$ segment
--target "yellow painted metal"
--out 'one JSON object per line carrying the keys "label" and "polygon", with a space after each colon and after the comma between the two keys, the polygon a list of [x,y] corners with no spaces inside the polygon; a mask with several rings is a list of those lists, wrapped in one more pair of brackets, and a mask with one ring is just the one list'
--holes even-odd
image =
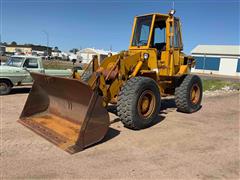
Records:
{"label": "yellow painted metal", "polygon": [[73,72],[73,78],[80,80],[81,80],[81,78],[80,74],[76,71],[77,72]]}
{"label": "yellow painted metal", "polygon": [[134,69],[134,70],[130,77],[135,77],[141,68],[143,64],[143,60],[139,60],[135,68]]}
{"label": "yellow painted metal", "polygon": [[150,43],[152,39],[152,37],[154,26],[156,16],[154,13],[152,20],[150,32],[148,40],[147,47],[150,47]]}
{"label": "yellow painted metal", "polygon": [[130,44],[129,48],[130,50],[132,46],[133,36],[136,25],[137,17],[136,18],[135,16],[134,21],[132,28],[132,35],[130,39]]}
{"label": "yellow painted metal", "polygon": [[178,70],[177,75],[180,75],[189,73],[189,69],[187,65],[181,65],[179,71]]}

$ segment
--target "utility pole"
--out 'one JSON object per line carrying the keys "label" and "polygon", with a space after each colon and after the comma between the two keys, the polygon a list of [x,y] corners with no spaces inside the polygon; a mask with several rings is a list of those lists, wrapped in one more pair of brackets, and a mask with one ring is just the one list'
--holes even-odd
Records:
{"label": "utility pole", "polygon": [[43,32],[46,36],[47,40],[47,49],[46,47],[47,51],[47,58],[49,54],[48,52],[49,42],[49,33],[47,31],[43,30]]}

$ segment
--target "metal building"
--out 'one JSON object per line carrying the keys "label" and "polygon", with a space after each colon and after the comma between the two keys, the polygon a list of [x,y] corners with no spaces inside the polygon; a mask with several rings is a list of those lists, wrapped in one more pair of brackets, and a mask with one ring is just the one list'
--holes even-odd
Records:
{"label": "metal building", "polygon": [[107,51],[100,49],[88,48],[84,48],[86,49],[83,49],[77,52],[77,55],[81,57],[82,59],[82,63],[89,63],[92,59],[94,55],[97,55],[100,62],[105,58],[107,57],[109,53],[112,53],[112,55],[117,54],[117,52]]}
{"label": "metal building", "polygon": [[192,72],[200,73],[213,74],[223,75],[234,76],[240,76],[240,46],[238,45],[197,45],[191,52],[192,56],[194,56],[196,61],[196,66],[192,70]]}

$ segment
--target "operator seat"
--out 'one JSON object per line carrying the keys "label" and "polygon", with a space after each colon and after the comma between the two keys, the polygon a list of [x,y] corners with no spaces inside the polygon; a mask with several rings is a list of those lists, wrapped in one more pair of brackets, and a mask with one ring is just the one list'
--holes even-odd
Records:
{"label": "operator seat", "polygon": [[162,43],[155,43],[153,47],[154,48],[158,49],[157,50],[157,58],[160,59],[161,57],[161,52],[165,50],[166,50],[166,43],[164,42]]}

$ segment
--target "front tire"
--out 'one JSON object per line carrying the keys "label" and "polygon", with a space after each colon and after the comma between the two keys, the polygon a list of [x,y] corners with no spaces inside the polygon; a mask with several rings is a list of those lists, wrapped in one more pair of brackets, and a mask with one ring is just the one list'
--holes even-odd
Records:
{"label": "front tire", "polygon": [[0,95],[5,95],[9,94],[12,88],[12,87],[11,83],[7,80],[0,80]]}
{"label": "front tire", "polygon": [[161,104],[161,99],[159,89],[156,83],[153,79],[146,77],[135,77],[128,80],[123,86],[120,92],[118,97],[117,108],[118,115],[125,127],[136,130],[145,128],[151,126],[156,119],[158,118],[158,114],[160,110]]}
{"label": "front tire", "polygon": [[195,75],[187,75],[184,79],[180,86],[175,89],[175,101],[178,111],[186,113],[192,113],[198,111],[201,107],[202,95],[203,93],[202,82],[199,76]]}

